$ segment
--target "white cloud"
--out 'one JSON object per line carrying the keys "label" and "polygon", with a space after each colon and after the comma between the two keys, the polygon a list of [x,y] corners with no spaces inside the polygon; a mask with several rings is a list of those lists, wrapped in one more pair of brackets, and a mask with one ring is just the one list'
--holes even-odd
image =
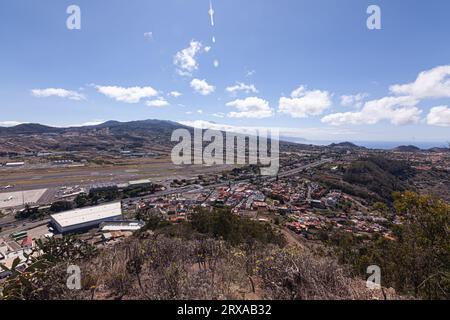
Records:
{"label": "white cloud", "polygon": [[450,108],[446,106],[438,106],[432,108],[426,118],[427,124],[432,125],[445,127],[449,127],[450,125]]}
{"label": "white cloud", "polygon": [[104,120],[96,120],[92,121],[89,121],[81,124],[80,126],[95,126],[101,124],[105,122]]}
{"label": "white cloud", "polygon": [[96,86],[97,91],[102,94],[117,101],[128,103],[140,103],[141,99],[150,98],[158,95],[157,91],[151,87],[127,87],[129,88],[114,86]]}
{"label": "white cloud", "polygon": [[219,66],[219,62],[217,59],[213,61],[213,63],[214,67],[218,68]]}
{"label": "white cloud", "polygon": [[169,103],[163,98],[158,98],[158,99],[146,101],[146,105],[152,107],[162,107],[169,106]]}
{"label": "white cloud", "polygon": [[185,120],[178,123],[188,126],[196,128],[208,129],[238,133],[243,133],[243,134],[257,130],[274,130],[280,133],[280,137],[298,138],[309,139],[312,141],[326,139],[348,139],[349,136],[357,136],[358,133],[344,128],[326,127],[293,128],[283,127],[263,127],[257,126],[253,127],[247,126],[237,126],[206,121],[204,120]]}
{"label": "white cloud", "polygon": [[221,112],[216,113],[212,114],[212,116],[219,118],[224,118],[225,116],[225,114]]}
{"label": "white cloud", "polygon": [[254,75],[256,72],[255,70],[249,70],[247,71],[246,72],[246,77],[250,77]]}
{"label": "white cloud", "polygon": [[230,102],[226,104],[226,106],[238,108],[239,112],[230,112],[227,117],[234,118],[267,118],[273,116],[273,109],[271,109],[267,101],[257,97],[249,97],[245,99],[238,99]]}
{"label": "white cloud", "polygon": [[396,125],[401,125],[419,122],[422,111],[415,106],[419,103],[419,100],[412,97],[405,96],[403,97],[386,97],[379,99],[366,102],[360,111],[354,112],[337,113],[328,115],[322,118],[322,122],[334,125],[355,124],[353,125],[371,124],[375,124],[383,120],[387,120]]}
{"label": "white cloud", "polygon": [[153,32],[145,32],[144,34],[144,38],[149,39],[149,40],[153,39]]}
{"label": "white cloud", "polygon": [[309,116],[316,116],[321,114],[332,105],[330,95],[327,91],[322,91],[318,90],[308,91],[305,86],[301,86],[295,90],[291,94],[291,98],[281,97],[279,101],[279,112],[282,113],[287,114],[295,118],[305,118]]}
{"label": "white cloud", "polygon": [[22,122],[14,121],[0,121],[0,127],[11,127],[16,126],[22,124]]}
{"label": "white cloud", "polygon": [[91,120],[93,121],[88,121],[83,123],[77,124],[67,125],[63,127],[78,127],[91,126],[95,126],[101,124],[105,122],[104,120]]}
{"label": "white cloud", "polygon": [[342,95],[340,101],[341,99],[341,105],[347,107],[353,107],[359,109],[363,106],[364,99],[368,97],[368,94],[364,93],[357,93],[359,94],[351,95]]}
{"label": "white cloud", "polygon": [[215,91],[215,87],[207,83],[206,80],[194,79],[193,79],[190,84],[190,85],[195,91],[196,92],[202,95],[208,95],[214,92]]}
{"label": "white cloud", "polygon": [[[330,114],[322,118],[322,122],[334,125],[353,124],[375,124],[381,121],[386,120],[396,125],[400,125],[414,123],[419,123],[422,110],[417,107],[421,100],[429,98],[446,98],[450,97],[450,65],[443,65],[420,73],[414,82],[406,84],[397,84],[390,86],[389,91],[396,96],[389,96],[375,100],[369,101],[364,104],[360,111]],[[429,125],[448,126],[449,110],[447,106],[439,106],[431,109],[425,120]],[[341,99],[342,104],[353,102],[351,96]]]}
{"label": "white cloud", "polygon": [[415,81],[416,82],[401,85],[397,84],[390,87],[391,92],[398,95],[407,95],[419,98],[437,98],[450,97],[450,64],[445,66],[440,66],[420,73]]}
{"label": "white cloud", "polygon": [[191,76],[193,71],[198,70],[198,63],[196,59],[197,53],[202,49],[202,45],[199,41],[191,40],[189,47],[184,49],[179,52],[177,52],[174,58],[173,62],[177,67],[177,71],[179,75],[186,76]]}
{"label": "white cloud", "polygon": [[223,124],[218,124],[216,123],[203,120],[194,120],[192,121],[179,121],[180,124],[196,128],[209,129],[223,131],[239,132],[243,129],[240,127]]}
{"label": "white cloud", "polygon": [[228,93],[235,94],[240,91],[242,91],[246,93],[258,93],[258,91],[254,85],[252,84],[248,85],[240,82],[237,82],[236,85],[227,87],[226,90]]}
{"label": "white cloud", "polygon": [[181,93],[177,91],[170,91],[172,92],[168,93],[169,96],[177,98],[183,95],[181,94],[183,93]]}
{"label": "white cloud", "polygon": [[198,109],[197,112],[199,114],[203,114],[203,110],[202,109]]}
{"label": "white cloud", "polygon": [[211,47],[210,46],[206,46],[204,49],[204,50],[207,54],[211,49]]}
{"label": "white cloud", "polygon": [[84,95],[77,92],[59,88],[47,88],[45,89],[35,89],[31,90],[32,95],[39,98],[44,98],[54,96],[63,98],[67,98],[71,100],[77,100],[75,101],[85,100],[86,98]]}

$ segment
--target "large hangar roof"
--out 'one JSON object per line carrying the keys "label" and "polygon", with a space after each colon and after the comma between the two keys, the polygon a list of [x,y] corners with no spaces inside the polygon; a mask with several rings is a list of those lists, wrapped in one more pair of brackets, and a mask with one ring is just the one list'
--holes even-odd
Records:
{"label": "large hangar roof", "polygon": [[82,224],[93,221],[102,220],[110,218],[116,217],[122,214],[120,202],[116,202],[109,204],[103,205],[78,209],[52,215],[51,214],[51,218],[64,228],[69,226]]}

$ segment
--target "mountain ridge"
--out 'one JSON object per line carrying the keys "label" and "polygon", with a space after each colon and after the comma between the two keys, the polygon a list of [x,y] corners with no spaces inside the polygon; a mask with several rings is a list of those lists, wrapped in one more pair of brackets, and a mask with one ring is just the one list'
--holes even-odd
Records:
{"label": "mountain ridge", "polygon": [[76,126],[72,126],[58,127],[36,123],[24,123],[13,126],[7,127],[0,127],[0,135],[13,134],[36,134],[52,132],[73,131],[85,129],[93,129],[98,128],[98,129],[115,127],[122,126],[137,127],[141,127],[144,125],[157,125],[164,124],[176,126],[181,127],[187,127],[183,125],[169,120],[147,119],[145,120],[138,120],[122,122],[121,121],[113,120],[106,121],[99,124],[94,125]]}
{"label": "mountain ridge", "polygon": [[[57,127],[35,123],[24,123],[9,127],[0,127],[0,137],[5,139],[12,136],[40,135],[57,134],[65,135],[72,134],[86,134],[106,130],[120,138],[131,139],[133,144],[144,139],[149,138],[167,144],[173,131],[181,128],[193,130],[193,127],[169,120],[151,119],[141,120],[125,121],[109,120],[96,125],[77,126]],[[435,152],[450,152],[450,148],[432,148],[424,150],[412,145],[401,145],[390,150],[404,152],[418,152],[422,151]],[[358,150],[369,149],[351,142],[332,143],[326,147],[330,148],[353,150]],[[282,141],[287,144],[292,144],[308,146],[308,141],[304,139],[300,139],[300,141],[295,142],[282,138]],[[163,138],[168,141],[162,141]]]}

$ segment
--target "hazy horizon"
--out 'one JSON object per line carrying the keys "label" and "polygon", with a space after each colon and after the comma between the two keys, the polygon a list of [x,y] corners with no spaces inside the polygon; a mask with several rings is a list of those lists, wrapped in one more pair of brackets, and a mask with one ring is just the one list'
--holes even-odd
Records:
{"label": "hazy horizon", "polygon": [[[326,146],[335,143],[349,142],[359,146],[374,149],[384,149],[388,150],[400,146],[412,145],[422,149],[439,148],[448,148],[450,142],[443,140],[429,140],[431,141],[417,140],[406,141],[398,140],[373,140],[369,141],[346,139],[336,140],[330,139],[318,140],[314,140],[301,137],[293,137],[280,134],[280,140],[302,144],[308,144],[322,146]],[[100,121],[76,125],[62,126],[62,127],[49,124],[35,123],[31,122],[17,123],[5,126],[0,125],[1,128],[7,128],[16,126],[22,124],[37,124],[51,127],[60,128],[91,126],[99,125],[107,122],[114,121],[124,123],[134,121],[146,121],[148,120],[165,121],[177,123],[190,126],[188,123],[178,122],[173,120],[161,119],[143,119],[139,120],[123,121],[111,119],[112,120]],[[211,126],[210,129],[219,129],[225,131],[233,131],[231,127],[223,127],[223,128]],[[204,122],[202,128],[208,128]]]}

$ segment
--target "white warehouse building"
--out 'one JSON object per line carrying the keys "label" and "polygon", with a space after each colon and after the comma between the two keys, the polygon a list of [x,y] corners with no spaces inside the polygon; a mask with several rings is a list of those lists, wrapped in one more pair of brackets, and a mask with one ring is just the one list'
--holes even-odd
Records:
{"label": "white warehouse building", "polygon": [[59,233],[64,233],[75,232],[91,228],[98,227],[103,222],[107,221],[122,220],[122,215],[121,202],[116,202],[108,204],[92,207],[83,208],[55,214],[50,216],[52,225],[56,228]]}

